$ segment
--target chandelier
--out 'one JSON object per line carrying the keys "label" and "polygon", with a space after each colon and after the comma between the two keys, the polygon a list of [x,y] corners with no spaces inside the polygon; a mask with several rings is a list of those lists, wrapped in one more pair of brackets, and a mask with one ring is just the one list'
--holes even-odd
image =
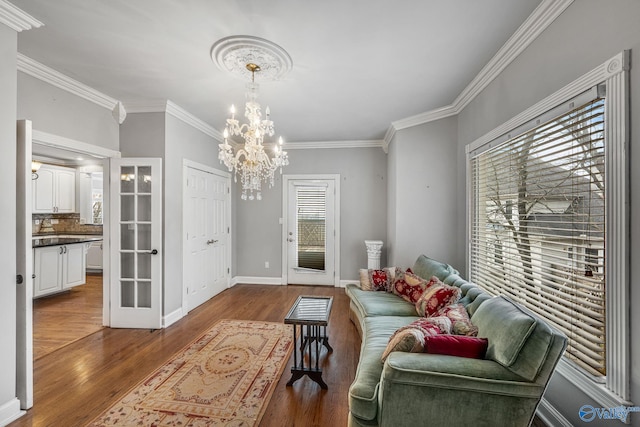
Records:
{"label": "chandelier", "polygon": [[[262,119],[261,106],[257,101],[259,85],[255,81],[255,73],[260,71],[260,65],[249,63],[245,66],[251,73],[251,82],[247,84],[246,102],[244,114],[248,122],[241,125],[239,120],[235,118],[236,111],[233,104],[230,110],[231,117],[227,119],[225,129],[223,133],[225,143],[219,144],[219,159],[231,172],[235,171],[234,179],[235,183],[239,174],[242,187],[241,200],[262,200],[261,188],[262,182],[268,182],[270,189],[274,184],[274,173],[279,167],[282,174],[282,167],[289,164],[287,153],[282,147],[283,141],[281,136],[276,144],[267,144],[273,146],[273,154],[270,156],[265,149],[265,137],[272,137],[274,133],[274,123],[270,119],[270,111],[268,106],[265,110],[265,119]],[[236,150],[229,142],[229,138],[236,136],[244,138],[244,144],[237,144]]]}

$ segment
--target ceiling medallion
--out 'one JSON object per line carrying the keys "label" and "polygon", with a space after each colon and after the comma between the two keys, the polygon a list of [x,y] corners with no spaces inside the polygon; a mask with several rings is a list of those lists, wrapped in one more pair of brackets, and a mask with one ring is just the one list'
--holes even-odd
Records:
{"label": "ceiling medallion", "polygon": [[259,64],[261,72],[255,76],[256,80],[263,81],[271,81],[280,79],[291,70],[293,64],[290,56],[283,48],[272,42],[258,37],[243,35],[225,37],[212,45],[211,54],[212,60],[220,69],[246,81],[253,77],[252,72],[245,67],[248,63]]}

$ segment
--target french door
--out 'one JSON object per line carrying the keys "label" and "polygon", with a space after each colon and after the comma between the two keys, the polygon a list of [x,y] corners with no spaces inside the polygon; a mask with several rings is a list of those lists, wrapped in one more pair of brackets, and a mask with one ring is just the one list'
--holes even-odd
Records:
{"label": "french door", "polygon": [[161,209],[162,187],[162,163],[160,158],[119,158],[110,160],[110,214],[111,264],[110,277],[111,305],[110,309],[111,327],[157,329],[162,327],[162,213]]}
{"label": "french door", "polygon": [[339,264],[339,199],[339,175],[320,175],[316,176],[306,175],[289,175],[284,177],[285,205],[284,237],[285,253],[283,257],[285,265],[282,272],[285,272],[284,283],[293,284],[324,285],[339,286],[339,278],[337,272]]}

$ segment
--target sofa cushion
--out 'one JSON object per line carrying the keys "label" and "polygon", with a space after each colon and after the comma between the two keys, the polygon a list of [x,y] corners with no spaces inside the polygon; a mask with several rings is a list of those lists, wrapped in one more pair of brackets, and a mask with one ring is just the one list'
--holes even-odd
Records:
{"label": "sofa cushion", "polygon": [[481,338],[465,336],[447,335],[437,335],[431,336],[425,338],[425,352],[432,354],[439,354],[478,359],[483,359],[486,353],[489,341],[485,338]]}
{"label": "sofa cushion", "polygon": [[434,276],[438,277],[442,282],[451,274],[458,274],[457,270],[447,264],[430,258],[424,255],[420,255],[417,259],[412,269],[413,273],[423,278],[428,279]]}
{"label": "sofa cushion", "polygon": [[427,285],[426,289],[416,303],[416,310],[419,316],[429,317],[434,315],[444,307],[454,303],[460,298],[460,290],[458,287],[450,286],[443,284],[436,276],[432,276]]}
{"label": "sofa cushion", "polygon": [[417,316],[414,305],[390,293],[363,291],[357,285],[348,284],[345,289],[351,300],[352,304],[356,307],[361,317],[380,316]]}
{"label": "sofa cushion", "polygon": [[[377,414],[378,400],[378,385],[380,381],[383,365],[381,358],[391,335],[400,328],[409,324],[418,318],[414,316],[378,316],[364,318],[362,344],[360,358],[354,380],[349,389],[349,408],[351,413],[357,417],[366,420],[374,420]],[[381,293],[369,293],[377,296],[386,295]],[[390,294],[386,294],[396,299],[400,298]]]}
{"label": "sofa cushion", "polygon": [[489,342],[486,357],[495,361],[506,367],[510,367],[516,360],[523,346],[536,326],[536,319],[509,300],[501,296],[497,296],[482,303],[470,319],[478,328],[478,337],[488,338]]}

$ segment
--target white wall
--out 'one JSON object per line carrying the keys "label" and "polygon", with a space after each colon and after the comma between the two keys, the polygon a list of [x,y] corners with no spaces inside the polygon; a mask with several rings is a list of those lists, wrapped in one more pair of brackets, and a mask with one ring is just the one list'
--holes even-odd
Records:
{"label": "white wall", "polygon": [[117,151],[119,147],[119,126],[111,111],[103,107],[21,72],[18,72],[18,113],[17,118],[31,120],[33,125],[33,129],[45,132]]}
{"label": "white wall", "polygon": [[16,101],[17,95],[16,72],[17,33],[7,26],[0,24],[0,95],[0,151],[2,155],[0,159],[0,200],[4,200],[0,215],[0,233],[2,240],[0,247],[0,367],[0,425],[19,413],[19,404],[16,398],[16,235],[15,227],[16,215],[15,201],[16,197]]}
{"label": "white wall", "polygon": [[[352,280],[358,278],[358,269],[368,266],[364,239],[386,240],[386,172],[386,155],[381,148],[343,148],[330,149],[288,150],[290,165],[284,168],[283,174],[341,174],[341,208],[341,259],[340,280]],[[234,188],[235,208],[234,214],[236,241],[235,247],[237,263],[234,274],[241,276],[270,277],[280,278],[282,274],[282,229],[278,219],[282,217],[282,179],[278,172],[274,188],[263,191],[263,201],[240,201],[240,184],[231,184]],[[264,261],[269,261],[271,267],[265,270]],[[384,251],[382,263],[386,260]]]}
{"label": "white wall", "polygon": [[412,266],[418,256],[422,254],[448,263],[457,268],[462,268],[464,264],[464,254],[456,244],[457,231],[460,225],[456,222],[457,196],[457,163],[456,158],[457,144],[457,117],[451,117],[398,131],[390,145],[389,158],[389,173],[391,177],[389,190],[390,210],[390,240],[389,244],[392,255],[388,264],[405,268]]}
{"label": "white wall", "polygon": [[[631,212],[631,274],[630,283],[631,307],[637,307],[640,303],[640,223],[634,219],[640,215],[640,173],[635,165],[640,164],[640,150],[637,145],[640,140],[640,127],[638,123],[640,107],[640,31],[640,2],[633,0],[577,0],[510,65],[458,116],[459,130],[459,143],[457,151],[458,167],[458,183],[464,182],[465,176],[464,146],[626,49],[632,49],[632,69],[630,74],[632,127],[630,158]],[[601,407],[580,390],[556,374],[552,379],[545,397],[574,425],[585,424],[578,418],[578,409],[585,404]],[[640,311],[631,309],[631,394],[634,405],[640,404]],[[466,197],[464,192],[458,191],[458,222],[463,230]],[[466,243],[464,233],[458,233],[458,249],[463,251]],[[640,414],[630,414],[633,426],[640,426]],[[608,421],[606,425],[613,425],[614,421]]]}

